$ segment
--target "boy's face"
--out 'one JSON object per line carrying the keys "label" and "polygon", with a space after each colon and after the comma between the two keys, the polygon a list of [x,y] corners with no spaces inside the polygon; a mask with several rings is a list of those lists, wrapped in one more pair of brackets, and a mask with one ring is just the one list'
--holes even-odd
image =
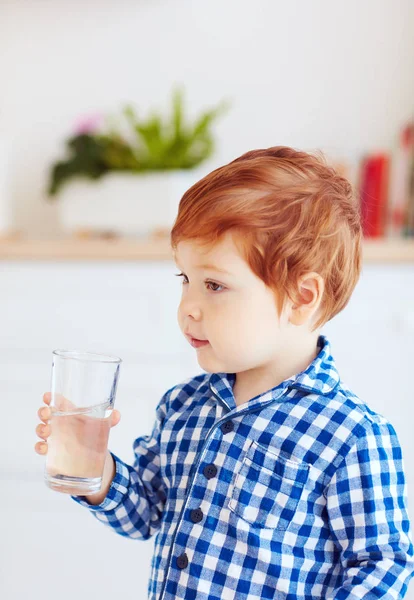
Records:
{"label": "boy's face", "polygon": [[[178,311],[178,321],[181,329],[189,341],[196,349],[198,361],[201,368],[208,372],[222,372],[237,373],[269,364],[277,358],[283,348],[288,322],[285,310],[279,320],[274,292],[259,278],[255,275],[238,250],[232,235],[229,233],[211,249],[207,250],[195,241],[185,241],[179,242],[175,256],[177,267],[184,273],[182,295]],[[191,338],[205,341],[203,345],[192,342]]]}

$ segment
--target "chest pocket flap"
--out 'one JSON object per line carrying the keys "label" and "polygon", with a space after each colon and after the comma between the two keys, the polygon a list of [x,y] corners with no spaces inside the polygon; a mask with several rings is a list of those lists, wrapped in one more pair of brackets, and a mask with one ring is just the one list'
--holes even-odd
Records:
{"label": "chest pocket flap", "polygon": [[286,457],[276,449],[269,450],[253,441],[249,448],[237,473],[230,494],[229,507],[231,511],[254,527],[268,528],[282,530],[287,529],[296,510],[309,474],[309,465],[291,459]]}

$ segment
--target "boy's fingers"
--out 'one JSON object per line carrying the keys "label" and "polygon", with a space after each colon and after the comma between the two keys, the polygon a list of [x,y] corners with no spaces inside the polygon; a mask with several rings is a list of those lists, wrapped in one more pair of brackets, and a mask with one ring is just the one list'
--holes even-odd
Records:
{"label": "boy's fingers", "polygon": [[36,428],[36,434],[45,441],[49,436],[51,432],[51,428],[50,425],[39,424]]}
{"label": "boy's fingers", "polygon": [[38,411],[38,416],[42,421],[46,423],[51,417],[51,409],[47,407],[41,407]]}
{"label": "boy's fingers", "polygon": [[43,442],[37,442],[35,445],[35,451],[39,454],[43,455],[47,453],[47,447],[48,449],[47,443]]}
{"label": "boy's fingers", "polygon": [[43,399],[44,403],[49,405],[51,401],[51,392],[47,392],[43,395]]}

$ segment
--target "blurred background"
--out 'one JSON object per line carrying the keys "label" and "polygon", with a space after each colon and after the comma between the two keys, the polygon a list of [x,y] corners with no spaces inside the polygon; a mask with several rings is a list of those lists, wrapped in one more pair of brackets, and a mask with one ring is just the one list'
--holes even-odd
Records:
{"label": "blurred background", "polygon": [[200,371],[193,352],[178,330],[176,311],[181,290],[168,249],[168,234],[182,193],[205,173],[251,149],[284,144],[308,151],[321,151],[354,185],[362,210],[365,238],[363,275],[347,308],[325,327],[344,382],[375,410],[385,415],[395,426],[403,449],[411,510],[414,491],[411,372],[414,362],[414,3],[410,0],[314,0],[211,1],[205,3],[188,0],[58,0],[0,0],[0,265],[1,279],[0,394],[4,406],[3,433],[0,440],[1,532],[8,548],[0,567],[0,590],[8,600],[89,598],[95,592],[104,600],[118,593],[124,598],[145,598],[154,540],[142,543],[118,537],[66,496],[47,489],[43,482],[44,459],[34,453],[36,413],[50,384],[51,354],[56,347],[114,354],[124,358],[116,402],[123,419],[110,435],[110,448],[125,460],[132,461],[132,441],[151,432],[156,404],[167,388]]}

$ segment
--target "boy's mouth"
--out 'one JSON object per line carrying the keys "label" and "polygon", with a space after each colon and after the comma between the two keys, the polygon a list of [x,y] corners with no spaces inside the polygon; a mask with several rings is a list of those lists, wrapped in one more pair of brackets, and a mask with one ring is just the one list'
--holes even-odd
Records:
{"label": "boy's mouth", "polygon": [[209,344],[208,340],[201,340],[194,338],[191,336],[187,334],[186,335],[186,336],[191,345],[195,348],[199,348],[205,346]]}

